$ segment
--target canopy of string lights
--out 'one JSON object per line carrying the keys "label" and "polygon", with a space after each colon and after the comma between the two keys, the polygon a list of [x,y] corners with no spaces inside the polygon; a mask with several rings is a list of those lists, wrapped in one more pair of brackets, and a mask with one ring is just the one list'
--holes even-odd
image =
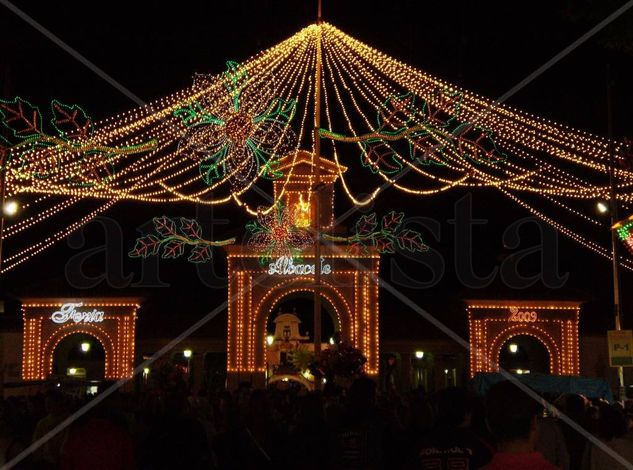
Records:
{"label": "canopy of string lights", "polygon": [[[459,188],[488,188],[513,201],[585,247],[609,259],[611,253],[603,222],[593,216],[596,200],[609,199],[611,152],[615,155],[616,196],[620,207],[629,213],[633,199],[633,171],[627,166],[623,143],[615,142],[500,104],[429,75],[352,38],[328,23],[308,26],[286,40],[240,63],[229,62],[221,75],[196,75],[191,87],[128,112],[94,123],[80,107],[53,101],[48,122],[38,107],[20,98],[0,102],[0,113],[11,134],[2,144],[7,197],[16,197],[31,210],[5,227],[5,252],[2,271],[8,271],[49,247],[115,204],[133,201],[161,204],[193,203],[208,206],[233,203],[251,215],[263,211],[248,201],[247,195],[259,181],[289,179],[292,172],[277,172],[279,158],[314,148],[316,138],[321,139],[321,153],[339,165],[341,186],[352,205],[369,205],[386,185],[414,197],[433,196]],[[316,101],[314,81],[316,64],[321,65],[322,96]],[[317,102],[323,115],[318,134],[311,131]],[[363,172],[364,190],[359,193],[349,181]],[[34,231],[41,237],[34,243],[24,245],[24,231]],[[633,258],[621,258],[620,263],[633,271]]]}

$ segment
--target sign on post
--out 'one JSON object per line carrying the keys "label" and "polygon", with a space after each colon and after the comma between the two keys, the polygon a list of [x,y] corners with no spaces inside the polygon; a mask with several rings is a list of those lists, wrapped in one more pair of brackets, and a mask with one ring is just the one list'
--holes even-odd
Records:
{"label": "sign on post", "polygon": [[611,367],[633,366],[633,334],[632,330],[608,330],[608,337],[609,359]]}

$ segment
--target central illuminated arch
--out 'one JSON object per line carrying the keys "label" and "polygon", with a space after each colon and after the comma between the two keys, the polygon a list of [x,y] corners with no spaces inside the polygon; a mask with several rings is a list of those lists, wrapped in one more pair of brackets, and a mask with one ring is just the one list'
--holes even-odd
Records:
{"label": "central illuminated arch", "polygon": [[[314,277],[309,275],[285,275],[277,273],[270,274],[269,266],[260,262],[260,254],[244,246],[228,246],[229,297],[227,335],[227,374],[229,387],[234,387],[241,382],[246,381],[262,387],[265,381],[265,343],[267,319],[280,300],[295,292],[314,292]],[[319,291],[320,295],[331,304],[336,314],[341,340],[359,349],[367,359],[365,373],[372,375],[378,374],[379,362],[378,278],[379,258],[378,253],[350,254],[324,246],[322,250],[322,257],[332,270],[328,274],[322,276]],[[302,253],[302,263],[314,264],[314,253]]]}

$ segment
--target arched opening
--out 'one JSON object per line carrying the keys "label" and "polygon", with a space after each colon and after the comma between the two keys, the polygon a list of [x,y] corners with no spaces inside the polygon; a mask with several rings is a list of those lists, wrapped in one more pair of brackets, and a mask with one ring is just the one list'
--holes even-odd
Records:
{"label": "arched opening", "polygon": [[100,341],[93,336],[83,333],[75,333],[64,337],[57,345],[53,353],[52,370],[52,374],[56,376],[64,376],[91,381],[99,380],[103,380],[105,376],[105,362],[106,356],[104,348]]}
{"label": "arched opening", "polygon": [[548,374],[551,369],[550,356],[546,346],[537,337],[530,335],[518,335],[510,337],[501,347],[499,355],[499,363],[500,367],[510,372],[519,374],[536,373]]}
{"label": "arched opening", "polygon": [[[309,371],[314,359],[314,296],[311,290],[295,290],[279,297],[269,306],[269,314],[266,320],[266,334],[264,339],[266,352],[266,377],[269,383],[278,381],[281,376],[284,382],[293,381],[299,382],[306,386],[311,383],[312,378]],[[329,344],[339,343],[340,339],[339,313],[327,295],[322,295],[321,336],[323,347],[327,348]],[[278,386],[290,385],[282,383]]]}
{"label": "arched opening", "polygon": [[[271,313],[268,317],[267,322],[267,335],[274,334],[275,330],[275,317],[279,312],[286,313],[291,313],[297,316],[300,321],[300,333],[305,336],[309,337],[312,342],[314,339],[314,293],[310,291],[295,291],[279,299],[273,307]],[[321,322],[322,342],[328,342],[332,338],[336,339],[340,330],[339,322],[335,308],[325,296],[322,296],[322,309]]]}

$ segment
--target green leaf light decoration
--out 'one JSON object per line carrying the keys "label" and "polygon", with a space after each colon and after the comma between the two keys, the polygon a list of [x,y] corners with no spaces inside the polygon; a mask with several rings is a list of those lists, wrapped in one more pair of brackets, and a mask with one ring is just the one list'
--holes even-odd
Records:
{"label": "green leaf light decoration", "polygon": [[157,141],[151,140],[138,145],[124,146],[103,145],[95,140],[93,121],[81,107],[75,104],[69,105],[56,100],[51,101],[49,122],[54,133],[47,133],[40,109],[21,97],[16,97],[10,100],[0,100],[0,123],[9,131],[10,139],[0,138],[0,151],[3,157],[4,164],[1,170],[13,169],[16,177],[25,180],[55,179],[56,183],[65,184],[72,187],[90,187],[109,182],[115,177],[114,156],[141,153],[156,149]]}
{"label": "green leaf light decoration", "polygon": [[235,238],[218,241],[203,239],[201,225],[194,219],[189,219],[182,217],[173,219],[166,216],[153,218],[155,234],[149,234],[137,238],[135,246],[128,255],[133,258],[146,258],[159,255],[164,259],[172,259],[181,258],[185,253],[185,248],[190,248],[187,260],[193,263],[203,263],[212,260],[212,248],[229,245],[235,243]]}
{"label": "green leaf light decoration", "polygon": [[370,247],[374,248],[380,253],[394,253],[399,249],[411,252],[423,252],[428,250],[422,239],[421,233],[412,230],[403,228],[404,213],[392,211],[382,217],[379,224],[376,214],[363,215],[356,223],[354,227],[355,234],[347,237],[335,236],[323,234],[323,239],[330,241],[348,243],[353,251],[367,253]]}

